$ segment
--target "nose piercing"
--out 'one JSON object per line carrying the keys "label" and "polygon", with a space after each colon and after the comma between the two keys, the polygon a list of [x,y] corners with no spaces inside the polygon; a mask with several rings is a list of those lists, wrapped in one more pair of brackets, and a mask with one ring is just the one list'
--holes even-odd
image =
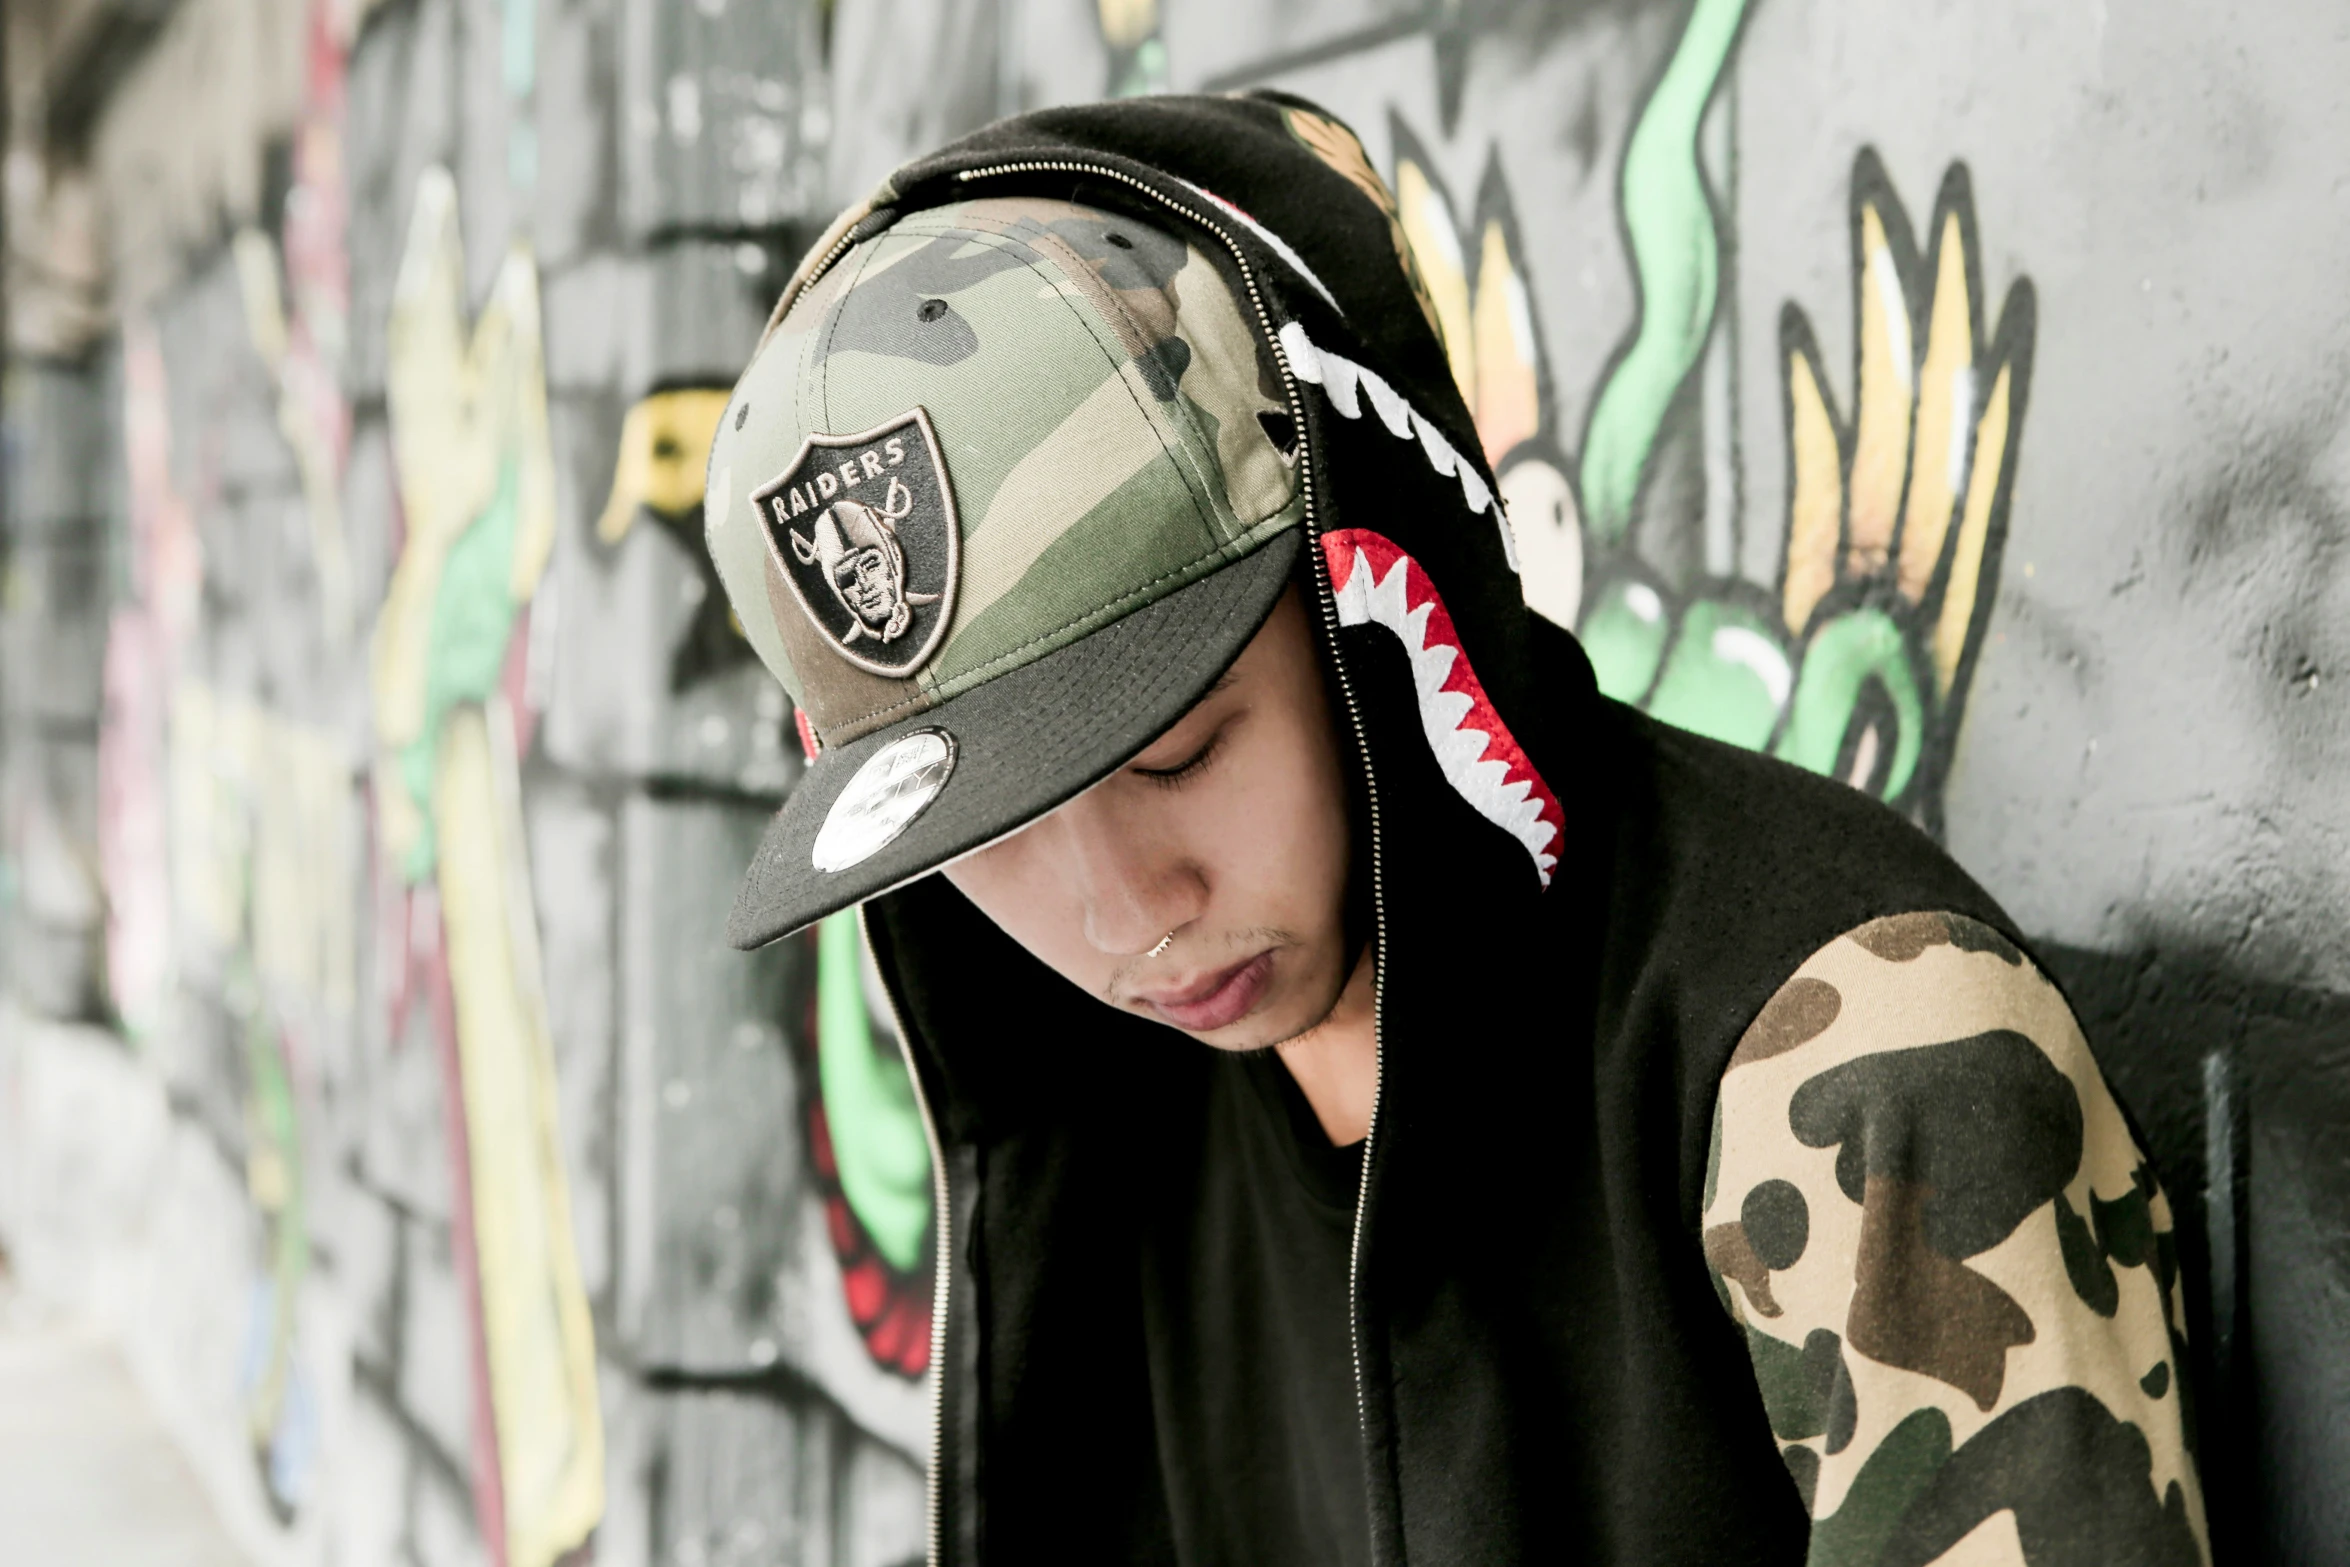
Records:
{"label": "nose piercing", "polygon": [[1146,954],[1146,958],[1154,958],[1160,956],[1171,946],[1175,939],[1175,933],[1171,931]]}

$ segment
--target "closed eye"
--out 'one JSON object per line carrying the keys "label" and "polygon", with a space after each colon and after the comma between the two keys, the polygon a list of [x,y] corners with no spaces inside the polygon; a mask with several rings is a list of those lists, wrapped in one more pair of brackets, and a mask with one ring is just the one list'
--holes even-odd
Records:
{"label": "closed eye", "polygon": [[1225,729],[1221,725],[1193,754],[1178,762],[1162,768],[1136,767],[1130,770],[1160,787],[1176,787],[1203,771],[1213,759],[1223,740]]}

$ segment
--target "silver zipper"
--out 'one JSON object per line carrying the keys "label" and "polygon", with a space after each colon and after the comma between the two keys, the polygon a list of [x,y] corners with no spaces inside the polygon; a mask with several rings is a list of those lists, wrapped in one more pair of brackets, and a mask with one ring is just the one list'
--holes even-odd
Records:
{"label": "silver zipper", "polygon": [[[927,1562],[933,1567],[942,1563],[944,1381],[947,1374],[944,1354],[952,1250],[950,1194],[942,1143],[889,976],[874,965],[921,1116],[933,1168],[933,1193],[936,1233],[930,1354],[931,1396],[931,1453],[926,1472]],[[860,932],[869,951],[871,944],[866,906],[858,906]]]}
{"label": "silver zipper", "polygon": [[[788,306],[795,306],[811,287],[853,246],[857,229],[880,208],[869,206],[865,214],[846,228],[835,242],[795,286],[788,288]],[[789,311],[786,307],[770,320],[768,330]]]}
{"label": "silver zipper", "polygon": [[[1182,205],[1137,178],[1112,168],[1069,160],[1029,160],[962,171],[953,176],[961,184],[1019,174],[1071,173],[1118,182],[1213,234],[1226,246],[1246,287],[1263,338],[1279,367],[1294,429],[1299,434],[1306,546],[1312,556],[1320,619],[1362,765],[1370,820],[1374,929],[1374,1097],[1364,1144],[1349,1259],[1348,1327],[1360,1440],[1367,1464],[1370,1443],[1366,1384],[1358,1317],[1359,1278],[1368,1186],[1384,1090],[1384,975],[1387,953],[1380,806],[1372,760],[1360,707],[1339,644],[1335,594],[1320,543],[1312,461],[1304,445],[1306,421],[1302,390],[1276,335],[1257,280],[1242,249],[1220,222]],[[928,1480],[928,1567],[943,1567],[942,1532],[944,1355],[950,1258],[948,1192],[942,1145],[911,1054],[910,1038],[899,1023],[899,1035],[932,1151],[938,1236],[932,1336],[933,1424]],[[850,246],[846,234],[802,284],[802,292],[813,286]],[[896,1002],[885,975],[882,988],[896,1023]]]}
{"label": "silver zipper", "polygon": [[[1349,1259],[1348,1322],[1359,1431],[1367,1461],[1369,1446],[1367,1392],[1358,1320],[1359,1278],[1368,1186],[1382,1100],[1384,1071],[1383,974],[1387,962],[1379,797],[1361,711],[1338,642],[1337,611],[1326,557],[1321,550],[1311,464],[1301,446],[1300,474],[1305,490],[1305,542],[1312,553],[1320,616],[1364,772],[1370,821],[1374,926],[1374,1099],[1365,1140]],[[1018,173],[1069,172],[1116,180],[1217,235],[1229,251],[1246,286],[1263,336],[1279,365],[1293,422],[1302,444],[1307,427],[1302,391],[1276,335],[1255,276],[1238,244],[1218,220],[1191,210],[1129,174],[1095,165],[1058,160],[1003,164],[957,174],[961,183]]]}

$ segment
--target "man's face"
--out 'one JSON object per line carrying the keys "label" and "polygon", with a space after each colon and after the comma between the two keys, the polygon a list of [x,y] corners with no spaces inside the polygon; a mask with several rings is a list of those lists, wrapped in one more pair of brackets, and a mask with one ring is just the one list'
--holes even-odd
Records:
{"label": "man's face", "polygon": [[864,620],[877,624],[888,621],[896,603],[896,583],[888,560],[879,547],[867,546],[844,558],[835,569],[835,579],[843,596]]}
{"label": "man's face", "polygon": [[[1292,587],[1220,685],[1124,769],[1019,833],[944,869],[949,880],[1024,948],[1066,978],[1118,1008],[1173,1026],[1214,1047],[1252,1050],[1291,1039],[1325,1018],[1349,975],[1344,918],[1350,830],[1338,742],[1304,608]],[[1175,939],[1159,956],[1148,956],[1171,931]]]}

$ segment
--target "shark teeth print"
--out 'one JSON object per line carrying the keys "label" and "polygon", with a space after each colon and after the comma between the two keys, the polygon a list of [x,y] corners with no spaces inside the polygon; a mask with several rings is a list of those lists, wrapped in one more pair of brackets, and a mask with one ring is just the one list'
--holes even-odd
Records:
{"label": "shark teeth print", "polygon": [[1277,338],[1293,373],[1300,379],[1320,385],[1335,411],[1352,421],[1363,418],[1365,400],[1378,421],[1399,439],[1416,440],[1429,464],[1439,476],[1456,478],[1471,513],[1494,512],[1510,570],[1519,571],[1514,541],[1501,507],[1473,460],[1464,458],[1442,433],[1377,373],[1313,342],[1299,322],[1291,321],[1280,327]]}
{"label": "shark teeth print", "polygon": [[1225,214],[1243,225],[1318,293],[1335,310],[1344,313],[1336,298],[1300,255],[1285,241],[1244,210],[1212,191],[1179,179],[1181,183]]}
{"label": "shark teeth print", "polygon": [[1446,780],[1481,815],[1519,840],[1530,853],[1544,888],[1549,885],[1564,827],[1563,810],[1491,703],[1468,660],[1441,597],[1419,563],[1388,538],[1366,529],[1336,530],[1322,537],[1341,625],[1377,623],[1396,635],[1410,658],[1423,731]]}

